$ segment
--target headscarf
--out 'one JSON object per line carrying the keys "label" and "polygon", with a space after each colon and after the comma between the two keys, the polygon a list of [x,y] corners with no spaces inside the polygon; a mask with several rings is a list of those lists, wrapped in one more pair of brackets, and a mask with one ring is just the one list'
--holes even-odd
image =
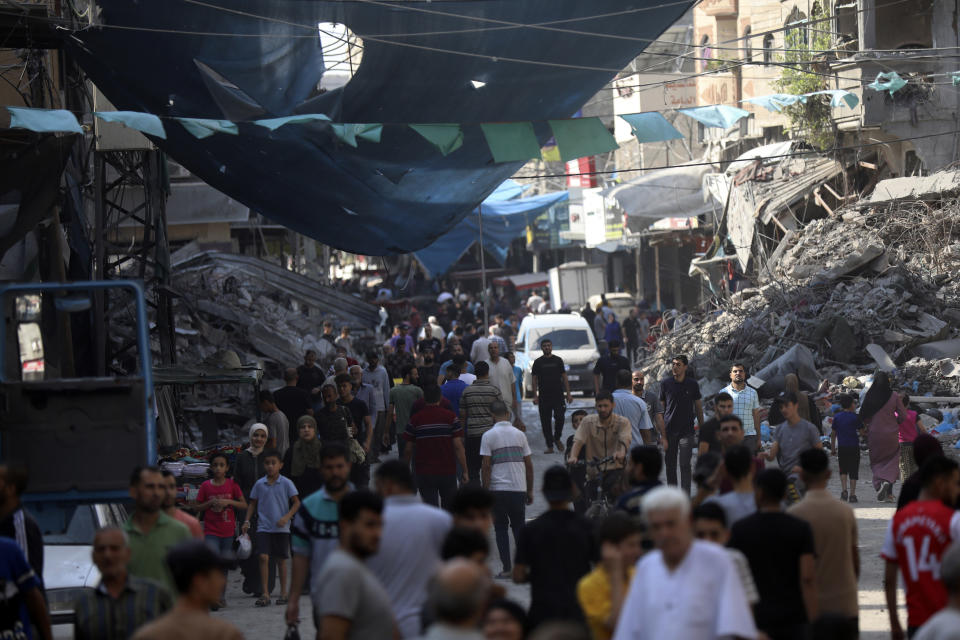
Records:
{"label": "headscarf", "polygon": [[259,430],[263,431],[269,439],[269,431],[267,426],[262,423],[254,423],[250,428],[249,432],[250,444],[247,450],[255,457],[264,451],[262,446],[258,448],[254,447],[252,438],[254,433]]}
{"label": "headscarf", "polygon": [[[309,468],[319,469],[321,465],[320,457],[321,443],[317,436],[308,442],[299,437],[292,447],[291,475],[295,477],[299,477]],[[317,428],[316,420],[312,416],[304,415],[299,418],[297,422],[297,430],[304,424],[311,424],[316,432]]]}
{"label": "headscarf", "polygon": [[865,395],[864,400],[859,412],[861,419],[865,422],[869,422],[883,407],[890,399],[893,392],[891,388],[889,377],[887,373],[883,371],[879,371],[875,374],[873,383]]}
{"label": "headscarf", "polygon": [[798,413],[801,418],[808,421],[811,419],[809,397],[805,392],[800,391],[799,379],[796,374],[791,373],[785,375],[785,387],[786,391],[796,393],[798,400]]}

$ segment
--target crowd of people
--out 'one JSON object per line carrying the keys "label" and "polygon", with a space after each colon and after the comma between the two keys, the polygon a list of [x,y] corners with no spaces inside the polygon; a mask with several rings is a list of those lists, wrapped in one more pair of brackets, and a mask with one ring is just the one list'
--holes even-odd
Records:
{"label": "crowd of people", "polygon": [[[382,348],[357,355],[347,331],[333,338],[338,356],[323,368],[312,351],[284,373],[284,387],[260,393],[261,420],[249,427],[248,441],[234,460],[218,452],[209,459],[209,477],[185,509],[176,506],[177,478],[157,466],[136,467],[130,478],[131,513],[124,526],[99,529],[91,543],[102,582],[75,602],[75,638],[241,638],[244,634],[225,617],[208,615],[227,606],[225,579],[237,560],[251,607],[282,606],[277,633],[311,615],[320,640],[423,637],[432,640],[703,638],[841,639],[858,638],[860,549],[854,510],[862,441],[867,443],[878,502],[898,502],[881,549],[863,550],[883,555],[891,637],[944,640],[960,630],[960,471],[882,373],[862,396],[842,395],[826,438],[818,407],[793,378],[769,411],[773,440],[766,446],[760,437],[765,410],[742,362],[730,366],[728,386],[705,399],[684,354],[670,359],[670,375],[658,380],[619,353],[624,328],[605,334],[606,350],[596,365],[594,407],[574,409],[564,362],[545,338],[530,373],[547,455],[560,454],[538,474],[521,410],[520,372],[510,359],[517,319],[500,313],[481,336],[472,328],[398,325]],[[8,587],[0,631],[14,638],[50,638],[50,620],[42,592],[42,536],[19,502],[27,477],[18,470],[0,466],[0,537]],[[507,598],[506,582],[529,586],[529,607]],[[831,452],[837,459],[842,489],[838,496],[828,490]],[[906,587],[906,626],[897,613],[897,580]],[[548,508],[531,514],[538,487]],[[309,595],[310,611],[300,611],[303,595]],[[568,412],[573,434],[563,440]]]}

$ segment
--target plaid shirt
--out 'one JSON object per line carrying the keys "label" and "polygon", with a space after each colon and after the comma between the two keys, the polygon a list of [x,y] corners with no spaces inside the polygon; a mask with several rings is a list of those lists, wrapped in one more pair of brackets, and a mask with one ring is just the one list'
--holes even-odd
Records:
{"label": "plaid shirt", "polygon": [[102,582],[94,589],[85,589],[75,604],[74,639],[79,640],[126,640],[132,636],[137,629],[168,611],[173,607],[173,597],[158,583],[147,579],[129,576],[121,595],[115,599],[108,593]]}
{"label": "plaid shirt", "polygon": [[748,436],[757,434],[754,423],[753,414],[753,410],[759,408],[759,400],[757,392],[748,385],[741,391],[734,389],[732,383],[721,390],[721,391],[729,394],[733,399],[733,413],[743,421],[744,435]]}

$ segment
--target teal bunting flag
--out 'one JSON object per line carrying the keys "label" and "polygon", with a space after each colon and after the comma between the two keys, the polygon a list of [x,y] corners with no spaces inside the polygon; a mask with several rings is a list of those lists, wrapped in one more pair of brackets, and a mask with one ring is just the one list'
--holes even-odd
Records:
{"label": "teal bunting flag", "polygon": [[195,137],[199,139],[203,139],[213,135],[215,133],[223,133],[233,135],[239,135],[238,125],[228,120],[188,118],[177,117],[176,119],[183,125],[185,129]]}
{"label": "teal bunting flag", "polygon": [[600,119],[595,117],[561,120],[550,120],[549,124],[553,132],[562,160],[567,161],[582,157],[591,156],[615,150],[618,146],[614,138],[606,128]]}
{"label": "teal bunting flag", "polygon": [[302,114],[296,115],[266,119],[253,120],[253,124],[264,127],[273,131],[285,125],[290,124],[306,123],[318,121],[330,121],[329,117],[323,114]]}
{"label": "teal bunting flag", "polygon": [[904,87],[908,83],[895,72],[882,72],[877,75],[875,81],[866,86],[877,91],[888,91],[890,96]]}
{"label": "teal bunting flag", "polygon": [[440,151],[444,157],[461,147],[463,143],[463,134],[459,124],[409,124],[408,126],[419,134]]}
{"label": "teal bunting flag", "polygon": [[160,118],[153,114],[127,111],[111,111],[107,112],[93,112],[96,117],[106,122],[119,123],[131,129],[162,139],[166,139],[166,133]]}
{"label": "teal bunting flag", "polygon": [[513,162],[522,162],[540,157],[540,146],[531,122],[516,122],[514,123],[485,123],[480,125],[488,146],[496,163]]}
{"label": "teal bunting flag", "polygon": [[750,112],[739,108],[726,105],[713,105],[679,110],[679,112],[709,127],[728,129],[736,124],[740,119],[750,116]]}
{"label": "teal bunting flag", "polygon": [[383,124],[368,124],[350,123],[346,124],[334,123],[331,126],[336,136],[343,142],[355,148],[358,146],[357,139],[378,143],[380,142],[383,128]]}
{"label": "teal bunting flag", "polygon": [[657,112],[649,112],[623,115],[619,116],[630,125],[634,136],[642,143],[665,141],[684,137],[663,115]]}
{"label": "teal bunting flag", "polygon": [[38,132],[57,132],[84,133],[73,113],[66,110],[44,109],[38,109],[23,107],[12,107],[8,106],[7,109],[11,117],[10,128],[20,128]]}

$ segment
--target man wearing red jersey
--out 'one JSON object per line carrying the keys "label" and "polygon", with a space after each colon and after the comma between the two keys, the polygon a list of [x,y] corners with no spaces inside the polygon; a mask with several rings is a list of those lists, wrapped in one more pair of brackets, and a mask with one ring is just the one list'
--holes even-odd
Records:
{"label": "man wearing red jersey", "polygon": [[897,568],[904,578],[908,615],[908,637],[912,636],[920,626],[947,604],[948,596],[940,577],[940,561],[951,542],[960,540],[960,513],[952,509],[960,493],[960,469],[957,462],[938,456],[926,461],[919,473],[923,488],[918,501],[911,503],[895,514],[887,531],[881,555],[887,561],[884,585],[891,626],[891,637],[895,640],[905,637],[897,614]]}

